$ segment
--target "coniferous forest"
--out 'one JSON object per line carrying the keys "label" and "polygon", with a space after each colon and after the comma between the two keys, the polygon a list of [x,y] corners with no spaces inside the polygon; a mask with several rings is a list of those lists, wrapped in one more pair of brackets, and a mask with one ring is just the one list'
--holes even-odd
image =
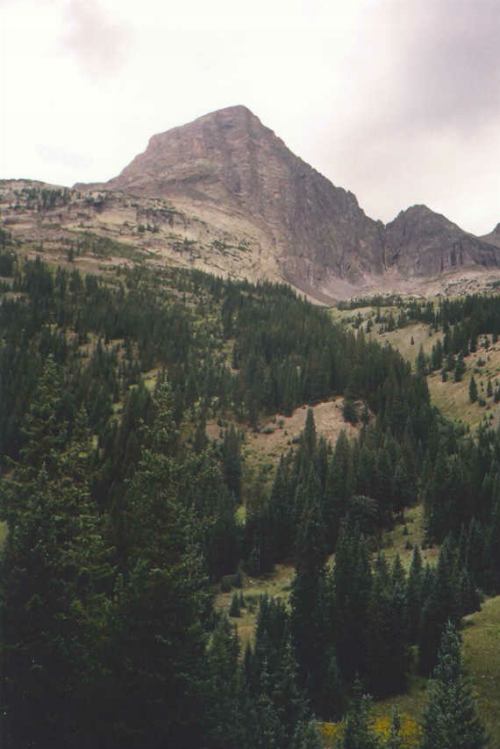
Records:
{"label": "coniferous forest", "polygon": [[[4,236],[0,258],[0,515],[6,532],[1,556],[0,733],[5,749],[316,749],[323,747],[322,722],[342,724],[335,745],[341,749],[394,749],[408,746],[396,711],[385,739],[373,731],[371,701],[406,692],[411,673],[431,678],[418,746],[422,749],[479,749],[488,745],[461,656],[462,618],[480,608],[483,597],[500,593],[500,433],[484,426],[476,435],[444,419],[431,402],[424,371],[413,371],[398,352],[332,322],[328,311],[313,306],[282,285],[227,281],[193,271],[122,268],[108,278],[16,257]],[[342,396],[345,422],[358,425],[355,438],[342,432],[333,445],[318,434],[311,408],[300,438],[283,453],[268,482],[247,484],[242,447],[245,430],[258,430],[264,418]],[[446,355],[470,350],[480,333],[500,333],[500,301],[471,298],[431,308],[418,304],[407,314],[444,327]],[[241,586],[245,576],[262,577],[283,562],[296,570],[287,600],[260,597],[254,636],[244,645],[233,625],[244,602]],[[410,567],[384,555],[383,536],[418,502],[424,506],[426,544],[436,547],[436,564],[425,563],[417,546]],[[234,591],[229,618],[214,604],[218,592],[227,585]],[[206,434],[209,421],[222,424],[217,441]]]}

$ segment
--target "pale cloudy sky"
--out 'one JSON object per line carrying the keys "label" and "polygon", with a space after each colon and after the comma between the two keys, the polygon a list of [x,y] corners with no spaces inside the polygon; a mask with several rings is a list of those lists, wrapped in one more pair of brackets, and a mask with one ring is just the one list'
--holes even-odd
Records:
{"label": "pale cloudy sky", "polygon": [[293,150],[335,183],[354,191],[368,215],[388,221],[409,204],[425,203],[474,233],[487,233],[500,221],[500,0],[170,0],[0,0],[0,178],[27,177],[61,184],[108,179],[118,173],[136,153],[143,151],[150,136],[227,105],[245,104]]}

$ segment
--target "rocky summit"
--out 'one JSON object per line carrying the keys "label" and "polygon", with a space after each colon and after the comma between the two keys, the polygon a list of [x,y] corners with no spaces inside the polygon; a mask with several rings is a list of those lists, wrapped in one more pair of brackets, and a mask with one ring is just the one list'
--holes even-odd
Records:
{"label": "rocky summit", "polygon": [[5,181],[0,184],[0,205],[3,221],[16,238],[55,252],[61,247],[73,247],[77,253],[99,251],[99,261],[112,262],[121,255],[130,259],[138,253],[145,262],[196,268],[228,277],[287,282],[316,301],[325,302],[373,293],[398,292],[429,294],[478,290],[500,278],[500,227],[482,239],[469,234],[443,216],[420,204],[406,209],[387,225],[366,216],[353,193],[335,185],[289,150],[285,143],[244,106],[234,106],[205,115],[193,122],[153,136],[148,145],[117,177],[100,184],[78,184],[71,190],[22,181]]}
{"label": "rocky summit", "polygon": [[251,236],[250,247],[257,250],[264,276],[279,276],[317,298],[349,296],[364,288],[405,288],[440,275],[500,266],[500,254],[497,242],[472,236],[442,216],[423,206],[412,206],[386,226],[366,216],[353,193],[336,186],[297,156],[245,106],[234,106],[208,114],[191,123],[151,137],[146,151],[139,155],[114,179],[96,187],[142,197],[167,199],[196,215],[203,215],[216,225],[224,224],[236,233],[243,228]]}
{"label": "rocky summit", "polygon": [[352,193],[337,187],[290,151],[279,138],[245,107],[235,106],[204,116],[191,123],[152,137],[145,152],[134,159],[119,176],[99,187],[141,196],[160,197],[186,204],[195,212],[205,209],[248,221],[254,226],[265,254],[272,252],[284,277],[298,287],[313,290],[328,286],[328,279],[343,279],[355,285],[367,273],[383,273],[383,226],[366,216]]}

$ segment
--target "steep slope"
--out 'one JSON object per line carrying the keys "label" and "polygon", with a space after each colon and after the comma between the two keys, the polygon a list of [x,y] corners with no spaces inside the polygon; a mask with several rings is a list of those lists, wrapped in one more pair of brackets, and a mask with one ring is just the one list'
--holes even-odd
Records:
{"label": "steep slope", "polygon": [[405,277],[419,276],[430,277],[448,271],[472,266],[497,267],[500,263],[500,254],[497,247],[465,232],[441,214],[437,214],[424,205],[415,205],[402,212],[386,226],[384,234],[385,262],[387,267],[395,266]]}
{"label": "steep slope", "polygon": [[[286,145],[247,108],[236,106],[210,113],[190,123],[152,137],[144,153],[137,156],[119,175],[105,184],[86,186],[135,196],[138,200],[157,198],[169,201],[185,214],[199,218],[207,227],[207,235],[222,228],[232,237],[241,237],[248,254],[241,268],[252,266],[252,278],[283,278],[322,302],[372,290],[411,290],[425,279],[469,271],[478,272],[500,266],[500,248],[495,241],[484,241],[465,232],[447,219],[424,206],[412,206],[386,226],[367,217],[352,193],[336,186],[290,151]],[[231,259],[231,272],[238,274],[238,254]]]}
{"label": "steep slope", "polygon": [[279,262],[283,275],[298,286],[324,284],[328,275],[354,282],[358,282],[363,273],[383,273],[382,225],[368,218],[360,208],[354,195],[333,185],[314,169],[293,154],[279,138],[245,107],[235,106],[206,115],[189,124],[152,137],[145,152],[137,157],[122,172],[103,187],[136,195],[162,197],[207,210],[243,215],[264,233]]}
{"label": "steep slope", "polygon": [[488,242],[488,243],[500,248],[500,223],[498,223],[493,231],[489,234],[481,237],[482,241]]}
{"label": "steep slope", "polygon": [[24,180],[0,181],[0,210],[2,224],[31,251],[41,248],[56,255],[68,253],[87,262],[116,263],[120,257],[131,263],[139,252],[143,262],[196,268],[226,277],[288,282],[315,300],[326,303],[355,296],[388,292],[427,294],[475,292],[500,278],[500,225],[487,237],[477,238],[423,205],[406,209],[386,226],[366,216],[352,193],[336,186],[290,151],[280,139],[245,107],[235,106],[206,115],[193,122],[152,137],[144,153],[136,157],[119,175],[105,184],[77,185],[70,189]]}

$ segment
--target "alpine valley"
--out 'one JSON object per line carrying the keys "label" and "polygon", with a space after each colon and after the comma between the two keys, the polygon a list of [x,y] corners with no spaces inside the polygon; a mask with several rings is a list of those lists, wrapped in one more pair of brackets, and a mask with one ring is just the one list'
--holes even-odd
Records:
{"label": "alpine valley", "polygon": [[475,237],[421,204],[406,209],[386,226],[366,216],[352,193],[339,188],[297,157],[244,106],[227,108],[156,136],[120,175],[105,183],[65,187],[28,180],[4,180],[0,186],[0,741],[4,749],[494,749],[500,746],[500,230]]}

